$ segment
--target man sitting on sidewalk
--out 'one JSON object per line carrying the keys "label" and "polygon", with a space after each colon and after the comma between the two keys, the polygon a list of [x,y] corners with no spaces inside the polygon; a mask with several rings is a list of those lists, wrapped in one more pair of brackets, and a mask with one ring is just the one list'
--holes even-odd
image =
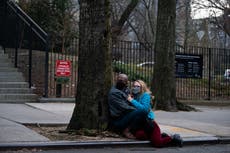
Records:
{"label": "man sitting on sidewalk", "polygon": [[128,82],[128,76],[124,74],[119,74],[117,78],[116,85],[112,87],[109,93],[108,99],[110,115],[110,126],[118,132],[121,132],[125,137],[130,138],[135,138],[131,132],[131,131],[134,132],[138,130],[143,128],[143,125],[145,125],[146,119],[148,112],[147,112],[143,110],[138,110],[131,106],[127,99],[129,93],[129,89],[127,88]]}

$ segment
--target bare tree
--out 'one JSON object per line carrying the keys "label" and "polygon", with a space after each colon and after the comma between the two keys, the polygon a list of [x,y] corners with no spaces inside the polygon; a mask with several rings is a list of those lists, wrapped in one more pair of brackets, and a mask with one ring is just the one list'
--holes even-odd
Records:
{"label": "bare tree", "polygon": [[[140,42],[153,42],[155,34],[156,24],[156,22],[157,0],[143,0],[135,1],[131,0],[127,1],[123,0],[113,0],[113,12],[114,16],[113,21],[112,27],[113,25],[115,32],[117,28],[118,30],[116,22],[117,24],[123,15],[123,17],[125,16],[125,21],[119,33],[113,33],[115,37],[123,39],[127,38],[132,40],[136,40]],[[129,10],[129,15],[125,15],[124,16],[126,10]]]}
{"label": "bare tree", "polygon": [[230,36],[230,1],[228,0],[192,0],[193,7],[194,7],[196,12],[198,10],[204,9],[210,12],[209,13],[210,18],[215,19],[211,21],[213,23],[219,27],[222,30],[229,36]]}
{"label": "bare tree", "polygon": [[174,65],[175,57],[175,48],[174,50],[175,42],[175,31],[176,9],[176,0],[160,0],[158,3],[157,29],[156,35],[155,54],[155,60],[156,64],[154,66],[154,76],[153,83],[152,83],[157,103],[157,107],[165,110],[172,111],[177,110],[176,97],[176,89]]}
{"label": "bare tree", "polygon": [[133,14],[132,19],[131,17],[128,21],[128,23],[132,30],[135,34],[139,42],[154,42],[155,36],[156,22],[157,12],[157,8],[156,6],[157,4],[155,0],[142,0],[140,3],[139,7],[137,8]]}
{"label": "bare tree", "polygon": [[122,9],[121,4],[127,3],[126,1],[122,3],[121,1],[115,0],[114,3],[114,4],[116,7],[116,9],[122,10],[124,11],[120,11],[123,13],[120,13],[113,18],[114,19],[112,25],[112,35],[113,39],[117,39],[120,34],[121,36],[122,32],[122,28],[126,27],[127,21],[129,18],[131,14],[138,4],[140,0],[130,0],[128,4],[127,4],[125,8]]}

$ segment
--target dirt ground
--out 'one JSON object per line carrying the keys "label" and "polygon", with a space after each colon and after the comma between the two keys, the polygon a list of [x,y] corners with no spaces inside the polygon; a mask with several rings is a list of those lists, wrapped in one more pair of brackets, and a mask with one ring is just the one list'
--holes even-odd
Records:
{"label": "dirt ground", "polygon": [[27,126],[27,127],[46,137],[52,141],[80,141],[78,142],[87,141],[116,141],[127,140],[127,139],[115,133],[114,133],[107,131],[100,132],[96,130],[90,130],[84,129],[76,131],[66,131],[66,126],[42,126],[31,125]]}

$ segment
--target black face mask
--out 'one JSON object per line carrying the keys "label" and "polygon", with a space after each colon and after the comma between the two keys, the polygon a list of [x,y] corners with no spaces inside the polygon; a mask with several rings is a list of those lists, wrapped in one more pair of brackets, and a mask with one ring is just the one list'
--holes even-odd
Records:
{"label": "black face mask", "polygon": [[120,90],[122,90],[127,87],[125,83],[121,80],[118,80],[116,84],[116,88]]}
{"label": "black face mask", "polygon": [[129,95],[131,93],[129,88],[126,86],[123,90],[123,92],[127,95]]}

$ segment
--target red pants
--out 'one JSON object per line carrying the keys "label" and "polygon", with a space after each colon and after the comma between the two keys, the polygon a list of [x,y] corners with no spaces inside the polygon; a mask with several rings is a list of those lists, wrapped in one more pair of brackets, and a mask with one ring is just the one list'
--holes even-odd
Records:
{"label": "red pants", "polygon": [[147,135],[144,130],[140,130],[135,133],[135,137],[140,140],[145,140],[150,139],[150,140],[152,143],[154,147],[162,147],[171,142],[172,140],[173,139],[169,136],[162,137],[161,135],[161,131],[158,125],[155,121],[153,121],[154,127],[151,134],[150,135],[150,136]]}

